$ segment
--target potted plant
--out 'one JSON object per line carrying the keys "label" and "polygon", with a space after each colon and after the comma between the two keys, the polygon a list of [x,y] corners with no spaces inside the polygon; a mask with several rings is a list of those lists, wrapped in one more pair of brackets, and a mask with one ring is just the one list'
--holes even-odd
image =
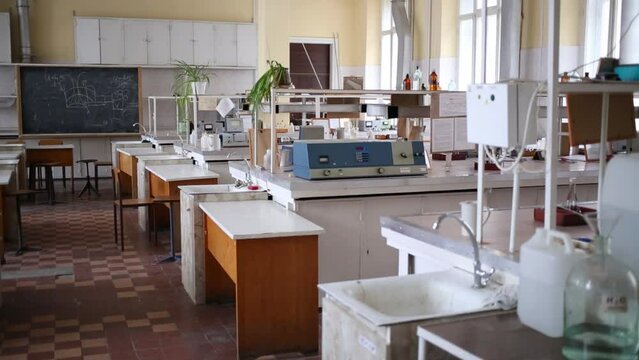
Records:
{"label": "potted plant", "polygon": [[265,100],[270,100],[271,89],[275,87],[292,87],[290,76],[288,69],[283,66],[278,62],[274,60],[266,60],[269,67],[264,73],[256,82],[250,91],[248,97],[249,102],[253,107],[254,111],[256,111],[261,103]]}
{"label": "potted plant", "polygon": [[206,66],[198,65],[191,65],[183,61],[179,60],[176,64],[178,71],[174,79],[172,87],[172,92],[177,98],[178,135],[183,134],[188,136],[190,116],[189,107],[189,96],[193,95],[197,96],[205,93],[206,87],[209,82],[209,76],[205,71]]}

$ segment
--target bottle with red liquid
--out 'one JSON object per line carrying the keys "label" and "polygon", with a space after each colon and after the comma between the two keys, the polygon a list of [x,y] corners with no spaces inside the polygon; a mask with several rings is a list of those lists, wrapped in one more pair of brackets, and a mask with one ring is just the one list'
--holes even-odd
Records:
{"label": "bottle with red liquid", "polygon": [[411,82],[410,75],[408,74],[406,74],[406,76],[404,80],[403,81],[403,90],[411,90]]}
{"label": "bottle with red liquid", "polygon": [[429,91],[436,91],[439,89],[438,76],[435,70],[434,70],[430,73],[429,78]]}

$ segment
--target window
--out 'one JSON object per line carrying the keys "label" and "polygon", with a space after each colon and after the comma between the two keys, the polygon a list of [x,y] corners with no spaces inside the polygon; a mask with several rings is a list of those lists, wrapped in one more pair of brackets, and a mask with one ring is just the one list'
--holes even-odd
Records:
{"label": "window", "polygon": [[[481,82],[482,77],[481,70],[481,61],[484,55],[482,52],[482,25],[481,12],[482,0],[459,0],[459,36],[458,67],[458,90],[466,90],[469,84]],[[486,79],[486,83],[494,83],[497,79],[499,68],[500,0],[487,0],[487,26]]]}
{"label": "window", "polygon": [[380,85],[380,89],[396,89],[396,81],[398,49],[397,43],[398,41],[397,35],[392,16],[391,5],[391,0],[382,0],[381,25],[381,62]]}
{"label": "window", "polygon": [[586,12],[586,27],[585,38],[584,61],[585,65],[583,71],[591,73],[590,77],[594,77],[598,67],[598,59],[602,57],[619,57],[620,28],[621,22],[621,4],[622,0],[588,0]]}

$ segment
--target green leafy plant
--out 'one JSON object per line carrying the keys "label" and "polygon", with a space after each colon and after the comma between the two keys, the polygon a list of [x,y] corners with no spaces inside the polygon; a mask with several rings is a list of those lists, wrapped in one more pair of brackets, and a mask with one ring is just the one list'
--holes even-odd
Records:
{"label": "green leafy plant", "polygon": [[290,85],[288,73],[288,69],[275,60],[266,60],[269,67],[264,73],[256,82],[250,91],[248,97],[249,102],[256,110],[263,100],[270,100],[271,88]]}
{"label": "green leafy plant", "polygon": [[172,86],[172,93],[176,96],[178,119],[183,122],[189,121],[189,112],[188,105],[189,101],[188,97],[193,95],[192,84],[195,83],[204,82],[209,83],[210,81],[209,74],[205,73],[206,66],[200,65],[192,65],[180,60],[176,64],[178,71],[174,79]]}

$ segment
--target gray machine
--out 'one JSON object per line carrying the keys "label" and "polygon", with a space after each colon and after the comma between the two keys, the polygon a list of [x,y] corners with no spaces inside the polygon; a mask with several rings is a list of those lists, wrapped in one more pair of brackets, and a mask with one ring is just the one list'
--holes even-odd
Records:
{"label": "gray machine", "polygon": [[307,140],[305,141],[295,141],[293,149],[293,169],[295,176],[309,180],[347,178],[356,178],[419,175],[427,173],[426,153],[422,141],[341,141],[319,140]]}

